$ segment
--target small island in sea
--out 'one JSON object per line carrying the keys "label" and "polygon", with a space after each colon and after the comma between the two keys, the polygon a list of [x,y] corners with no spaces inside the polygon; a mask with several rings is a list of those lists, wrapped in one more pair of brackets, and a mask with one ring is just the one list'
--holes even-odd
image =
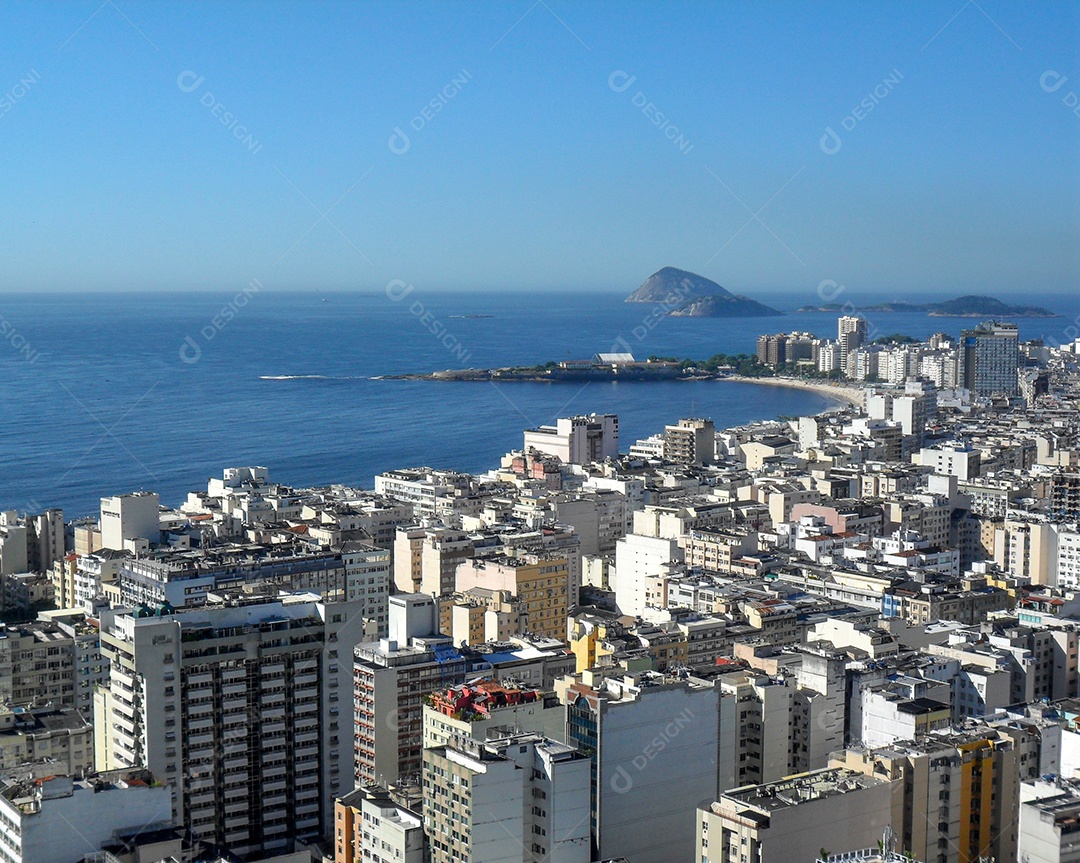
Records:
{"label": "small island in sea", "polygon": [[797,311],[801,313],[814,312],[841,313],[847,311],[886,313],[924,312],[931,317],[952,317],[985,319],[998,318],[1052,318],[1061,316],[1043,307],[1023,305],[1008,305],[993,297],[980,295],[967,295],[937,303],[916,304],[904,302],[886,302],[870,304],[853,309],[850,305],[831,303],[816,306],[810,305],[801,307]]}
{"label": "small island in sea", "polygon": [[663,306],[666,315],[686,317],[752,317],[779,316],[785,313],[747,297],[733,294],[708,278],[670,266],[664,267],[653,274],[624,301],[630,303],[648,303]]}
{"label": "small island in sea", "polygon": [[839,380],[834,376],[794,377],[778,369],[762,364],[755,355],[743,354],[717,354],[705,360],[652,356],[641,362],[628,353],[596,354],[592,359],[543,363],[539,365],[482,369],[455,369],[429,373],[379,376],[379,380],[413,380],[467,382],[540,382],[553,383],[607,381],[630,382],[669,381],[726,381],[765,384],[807,390],[856,405],[865,403],[861,386]]}

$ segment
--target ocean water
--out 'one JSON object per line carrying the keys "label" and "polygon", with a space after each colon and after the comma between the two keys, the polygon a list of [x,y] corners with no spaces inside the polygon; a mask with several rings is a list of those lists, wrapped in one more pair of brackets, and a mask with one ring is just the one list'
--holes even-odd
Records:
{"label": "ocean water", "polygon": [[[718,353],[754,353],[758,333],[798,329],[835,337],[836,315],[814,313],[738,320],[671,318],[609,293],[423,293],[400,285],[387,292],[315,294],[245,290],[218,293],[5,295],[0,301],[0,509],[62,506],[69,517],[96,512],[100,496],[143,489],[156,491],[172,506],[226,466],[261,464],[278,480],[295,485],[343,482],[371,488],[373,475],[385,469],[423,464],[473,471],[496,466],[501,455],[521,444],[521,430],[573,413],[617,412],[624,447],[684,415],[709,416],[722,428],[756,419],[818,412],[835,402],[814,393],[730,382],[507,384],[384,380],[381,376],[468,367],[488,367],[590,357],[607,350],[630,350],[641,359],[652,354],[702,358]],[[1037,302],[1063,314],[1064,318],[1021,321],[1021,337],[1067,340],[1080,300],[1070,297],[1000,297],[1006,301]],[[870,320],[880,334],[900,332],[919,338],[941,329],[956,334],[971,321],[891,313]],[[818,301],[814,296],[776,294],[759,298],[787,312]]]}

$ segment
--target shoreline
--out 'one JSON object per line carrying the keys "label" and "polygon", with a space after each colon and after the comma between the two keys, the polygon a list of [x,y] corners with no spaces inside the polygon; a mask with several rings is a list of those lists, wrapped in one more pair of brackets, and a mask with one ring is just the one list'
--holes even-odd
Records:
{"label": "shoreline", "polygon": [[[631,379],[628,383],[643,383],[671,381],[686,382],[734,382],[796,389],[821,395],[850,406],[865,408],[865,389],[848,382],[836,383],[785,376],[756,377],[733,374],[711,375],[640,378]],[[482,370],[478,373],[470,373],[474,370],[448,370],[443,372],[419,374],[378,376],[372,379],[391,380],[421,380],[451,382],[474,382],[537,383],[557,384],[596,380],[618,381],[617,376],[591,377],[581,377],[554,379],[541,375],[527,374],[503,377],[490,374],[491,370]]]}
{"label": "shoreline", "polygon": [[797,378],[785,377],[748,377],[737,375],[728,375],[718,380],[776,386],[807,391],[830,397],[853,406],[861,408],[865,407],[865,391],[860,388],[846,384],[834,384],[810,381]]}

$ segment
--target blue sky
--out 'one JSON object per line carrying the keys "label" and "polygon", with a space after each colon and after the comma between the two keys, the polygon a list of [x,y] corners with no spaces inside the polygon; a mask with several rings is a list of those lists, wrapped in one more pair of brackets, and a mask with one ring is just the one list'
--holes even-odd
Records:
{"label": "blue sky", "polygon": [[806,289],[828,279],[868,291],[1075,292],[1080,274],[1080,37],[1078,5],[980,0],[933,3],[611,3],[553,0],[495,3],[89,2],[5,5],[5,52],[0,58],[1,229],[7,246],[0,290],[232,290],[257,278],[267,289],[380,290],[394,278],[428,289],[631,289],[663,264],[695,270],[740,293]]}

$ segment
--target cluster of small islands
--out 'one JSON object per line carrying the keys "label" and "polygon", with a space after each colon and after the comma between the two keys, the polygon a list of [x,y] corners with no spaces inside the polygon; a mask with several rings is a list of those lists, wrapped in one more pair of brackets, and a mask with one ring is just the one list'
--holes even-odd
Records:
{"label": "cluster of small islands", "polygon": [[[747,297],[733,294],[711,280],[699,275],[673,267],[665,267],[650,276],[625,302],[658,304],[665,307],[666,313],[672,316],[705,317],[749,317],[782,316],[783,312]],[[933,317],[987,318],[992,317],[1031,318],[1047,318],[1058,317],[1052,311],[1036,306],[1011,306],[992,297],[980,295],[965,295],[945,302],[918,304],[903,302],[882,302],[855,308],[851,304],[829,303],[817,306],[810,305],[799,308],[797,312],[839,312],[844,313],[867,312],[924,312]]]}

